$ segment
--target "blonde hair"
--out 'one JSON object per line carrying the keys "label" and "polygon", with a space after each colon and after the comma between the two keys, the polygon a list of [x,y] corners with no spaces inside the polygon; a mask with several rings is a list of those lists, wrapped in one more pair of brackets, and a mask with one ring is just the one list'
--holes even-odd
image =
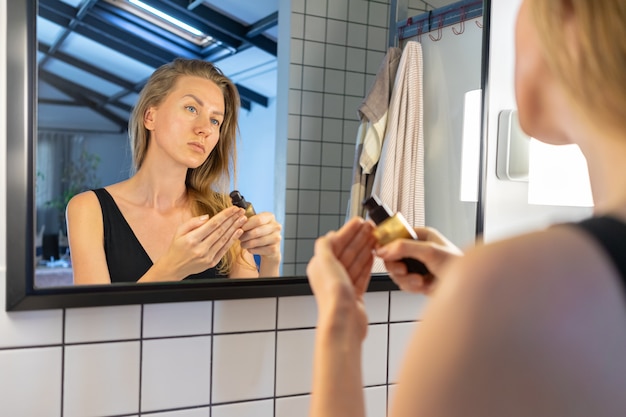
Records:
{"label": "blonde hair", "polygon": [[[599,1],[581,0],[532,0],[533,17],[542,45],[546,61],[551,70],[562,83],[565,89],[581,111],[586,114],[593,114],[597,122],[606,123],[617,126],[623,126],[626,122],[626,0],[603,0]],[[562,24],[570,15],[575,18],[578,32],[576,36],[577,42],[574,48]]]}
{"label": "blonde hair", "polygon": [[[232,81],[210,62],[197,59],[177,59],[156,69],[142,90],[129,120],[129,135],[134,169],[135,173],[141,167],[145,159],[150,140],[150,133],[144,125],[144,116],[149,109],[162,103],[181,76],[191,76],[200,77],[214,82],[219,88],[224,96],[225,110],[224,119],[220,129],[220,138],[205,162],[198,167],[188,169],[186,180],[187,194],[193,215],[209,214],[211,217],[231,204],[228,191],[232,171],[233,177],[236,164],[236,143],[238,127],[238,114],[240,103],[238,91]],[[218,265],[219,273],[228,274],[236,257],[241,255],[240,245],[233,245]]]}

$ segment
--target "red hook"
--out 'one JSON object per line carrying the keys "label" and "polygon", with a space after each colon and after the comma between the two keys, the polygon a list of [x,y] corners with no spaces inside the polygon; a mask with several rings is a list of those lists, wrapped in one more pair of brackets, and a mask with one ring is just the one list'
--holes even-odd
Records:
{"label": "red hook", "polygon": [[442,34],[443,20],[444,16],[442,15],[440,15],[438,21],[437,37],[435,38],[433,35],[429,34],[429,38],[433,41],[438,41],[442,38]]}

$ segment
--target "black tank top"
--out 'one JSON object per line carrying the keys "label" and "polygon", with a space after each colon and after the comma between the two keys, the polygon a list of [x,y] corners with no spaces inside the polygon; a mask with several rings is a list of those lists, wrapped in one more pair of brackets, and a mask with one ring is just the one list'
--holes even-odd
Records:
{"label": "black tank top", "polygon": [[[110,276],[112,283],[121,282],[136,282],[149,270],[153,263],[124,217],[111,195],[103,188],[92,190],[96,195],[100,203],[102,211],[104,231],[104,249]],[[190,275],[184,279],[218,278],[227,278],[227,276],[219,273],[215,267],[196,274]]]}
{"label": "black tank top", "polygon": [[594,237],[602,247],[613,262],[622,279],[623,288],[626,288],[626,223],[613,217],[605,216],[601,217],[594,217],[581,221],[577,225]]}

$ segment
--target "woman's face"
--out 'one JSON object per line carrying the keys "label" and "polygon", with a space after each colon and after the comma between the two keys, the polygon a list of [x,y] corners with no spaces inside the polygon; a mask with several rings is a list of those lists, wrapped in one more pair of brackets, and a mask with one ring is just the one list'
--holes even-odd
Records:
{"label": "woman's face", "polygon": [[195,168],[199,166],[205,161],[218,142],[220,134],[220,128],[225,118],[225,106],[223,93],[215,83],[204,78],[192,76],[181,76],[176,82],[174,87],[159,106],[149,108],[144,118],[144,125],[150,132],[150,147],[155,146],[163,150],[173,159],[189,168]]}
{"label": "woman's face", "polygon": [[533,21],[532,7],[535,0],[523,0],[518,13],[515,36],[515,88],[520,124],[522,128],[528,135],[547,142],[555,143],[559,141],[560,133],[557,128],[557,117],[561,92],[556,83],[543,56],[542,46]]}

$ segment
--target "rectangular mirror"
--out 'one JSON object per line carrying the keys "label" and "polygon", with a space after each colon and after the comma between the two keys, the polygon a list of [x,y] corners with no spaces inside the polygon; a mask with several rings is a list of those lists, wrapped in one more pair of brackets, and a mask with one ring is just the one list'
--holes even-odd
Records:
{"label": "rectangular mirror", "polygon": [[[152,2],[195,22],[208,31],[223,35],[223,30],[206,23],[219,14],[233,37],[219,45],[190,46],[191,40],[180,39],[149,23],[142,23],[116,8],[122,0],[8,0],[8,75],[7,204],[7,309],[33,309],[176,301],[310,294],[304,271],[316,237],[343,224],[349,196],[357,123],[356,109],[373,78],[387,46],[383,43],[363,44],[349,35],[363,30],[389,35],[389,20],[352,22],[344,15],[323,19],[328,38],[338,29],[345,31],[344,45],[315,33],[305,32],[296,21],[304,15],[287,3],[262,2],[256,25],[232,18],[216,2],[206,1],[191,8],[186,0]],[[284,227],[282,277],[247,280],[224,279],[160,284],[121,284],[80,287],[73,286],[63,238],[62,214],[67,184],[61,184],[69,166],[86,165],[94,178],[91,188],[120,180],[128,171],[130,162],[125,124],[138,90],[153,69],[181,54],[213,60],[238,86],[243,101],[237,187],[257,206],[274,213]],[[471,28],[462,37],[458,26],[429,21],[431,36],[420,35],[427,61],[424,71],[426,158],[426,204],[427,224],[440,229],[461,247],[471,242],[477,234],[479,203],[459,202],[460,141],[462,93],[481,87],[482,33],[477,22],[468,19]],[[465,42],[466,59],[471,65],[460,65],[466,81],[450,93],[447,78],[456,76],[449,55],[459,48]],[[324,46],[327,54],[340,50],[351,59],[341,64],[329,61],[323,65],[309,61],[306,51]],[[375,274],[370,290],[388,290],[396,287],[384,274]],[[421,0],[399,6],[410,15],[423,15],[428,8]],[[457,12],[476,5],[471,2],[440,1],[435,7],[443,8],[451,3],[458,4]],[[342,101],[341,115],[328,113],[334,98]],[[259,120],[274,120],[265,136],[258,131]],[[262,56],[254,68],[243,70],[242,61],[255,57]],[[314,86],[315,73],[328,78],[324,86]],[[344,76],[339,92],[329,76]],[[320,98],[324,103],[318,111],[312,107]],[[271,145],[254,146],[259,138]],[[387,6],[388,16],[396,3]],[[441,113],[450,119],[439,120]]]}

